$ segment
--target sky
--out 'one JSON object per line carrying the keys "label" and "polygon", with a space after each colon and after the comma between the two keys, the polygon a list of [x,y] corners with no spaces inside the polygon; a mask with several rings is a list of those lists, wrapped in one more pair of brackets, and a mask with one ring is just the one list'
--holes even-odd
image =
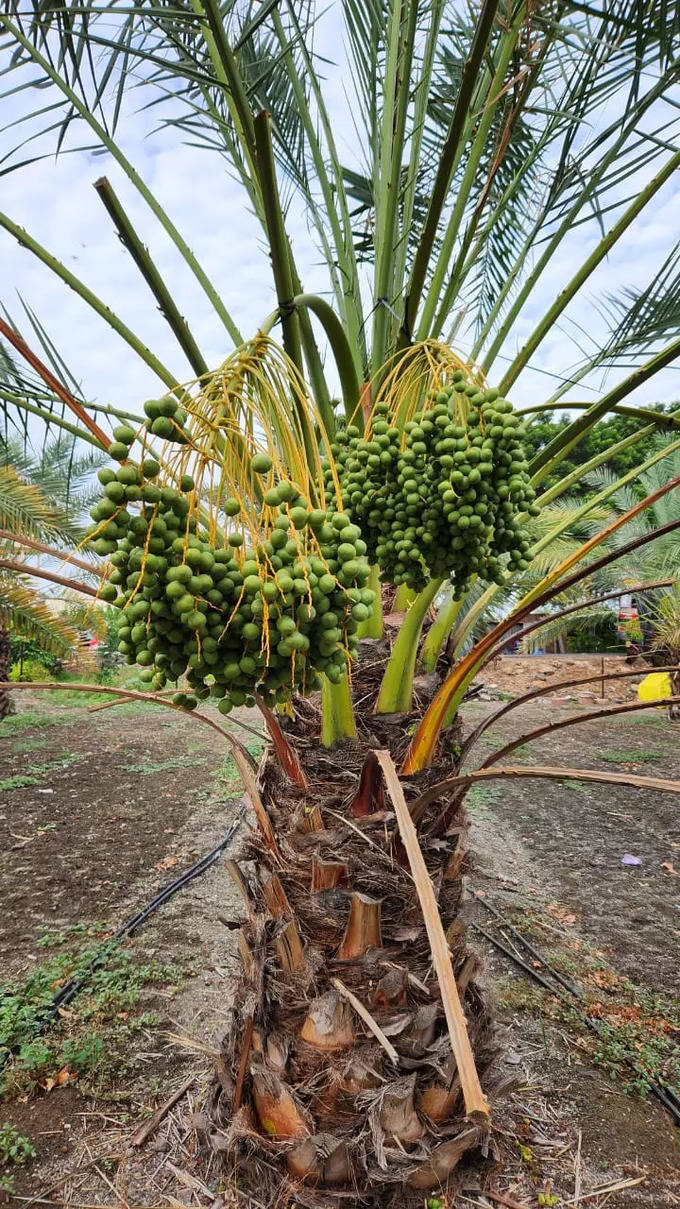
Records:
{"label": "sky", "polygon": [[[39,240],[120,316],[182,381],[193,376],[128,253],[119,244],[109,218],[92,185],[100,175],[108,176],[191,326],[209,366],[218,365],[230,351],[232,343],[208,301],[156,220],[109,154],[70,151],[56,159],[51,155],[0,177],[0,208]],[[220,156],[182,144],[173,128],[154,132],[159,113],[140,110],[143,92],[129,93],[117,136],[124,151],[192,247],[245,336],[251,335],[275,306],[273,283],[259,227],[249,210],[244,194]],[[86,305],[5,231],[0,230],[0,301],[27,335],[19,295],[34,309],[80,384],[85,398],[139,411],[143,399],[159,394],[158,379]],[[654,267],[660,265],[677,235],[680,184],[677,178],[671,179],[580,295],[570,317],[595,336],[600,325],[595,297],[645,283]],[[325,87],[340,155],[356,163],[356,134],[348,113],[352,81],[339,49],[341,38],[336,6],[331,6],[317,29],[317,49],[328,58]],[[548,374],[563,374],[580,356],[564,326],[544,341],[510,395],[517,407],[542,402],[555,386]],[[549,273],[514,329],[505,356],[514,352],[598,237],[595,229],[580,228],[556,256]],[[326,293],[327,277],[304,216],[292,209],[288,224],[300,273],[307,291]],[[680,398],[680,367],[669,367],[630,398],[637,403]],[[32,90],[5,101],[2,111],[12,119],[51,96]],[[0,133],[0,149],[16,146],[18,132],[34,129],[28,124]],[[593,379],[588,387],[578,386],[570,397],[593,401],[602,385]],[[48,146],[40,142],[26,145],[26,157]]]}

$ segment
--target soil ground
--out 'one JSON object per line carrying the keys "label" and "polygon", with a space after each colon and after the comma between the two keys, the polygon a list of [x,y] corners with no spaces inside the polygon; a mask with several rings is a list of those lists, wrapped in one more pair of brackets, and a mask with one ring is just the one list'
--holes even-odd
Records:
{"label": "soil ground", "polygon": [[[517,695],[536,689],[546,688],[568,680],[591,678],[590,682],[555,689],[555,696],[567,700],[574,699],[586,704],[604,700],[610,703],[632,701],[636,699],[638,683],[653,669],[641,659],[627,661],[624,655],[594,655],[577,653],[564,655],[526,655],[499,656],[485,667],[478,678],[489,689],[495,689],[502,693]],[[601,680],[600,675],[627,671],[636,672],[632,677],[613,680]]]}
{"label": "soil ground", "polygon": [[[137,704],[90,714],[73,695],[56,700],[21,694],[18,714],[0,729],[0,965],[3,980],[22,981],[69,946],[99,941],[220,839],[237,809],[238,783],[216,733],[189,718]],[[8,1084],[0,1115],[30,1139],[38,1154],[23,1166],[13,1166],[15,1202],[103,1206],[212,1205],[220,1183],[216,1163],[206,1162],[200,1143],[202,1097],[209,1083],[214,1048],[227,1020],[236,950],[233,925],[241,910],[223,861],[176,895],[124,947],[136,970],[161,969],[141,985],[134,1005],[91,1025],[100,1029],[107,1061],[83,1074],[72,1061],[50,1077]],[[677,957],[680,928],[680,839],[676,796],[632,788],[585,785],[573,777],[563,784],[529,779],[486,783],[471,794],[470,922],[513,947],[486,906],[495,905],[558,968],[585,989],[589,1011],[609,1025],[623,1027],[643,1060],[658,1063],[668,1083],[675,1076],[668,1056],[672,1033],[665,1005],[678,990]],[[501,1205],[659,1209],[680,1204],[680,1148],[668,1117],[655,1100],[621,1090],[634,1080],[612,1038],[600,1044],[563,1001],[534,984],[479,932],[471,929],[471,941],[485,961],[488,990],[496,1002],[507,1092],[493,1107],[505,1165],[488,1191],[461,1195],[460,1207]],[[680,779],[678,730],[660,712],[563,729],[512,755],[509,762],[561,765]],[[484,735],[468,762],[473,767],[522,731],[587,707],[540,702],[510,713]],[[128,1144],[137,1126],[191,1077],[193,1083],[143,1147]],[[499,705],[485,700],[464,706],[466,730]],[[77,1027],[78,1000],[58,1030]],[[639,858],[639,866],[622,865],[625,854]]]}
{"label": "soil ground", "polygon": [[[508,1103],[515,1125],[512,1146],[520,1153],[524,1170],[512,1172],[511,1187],[518,1202],[533,1206],[542,1180],[551,1179],[556,1205],[605,1204],[611,1209],[680,1205],[680,1136],[657,1100],[621,1091],[634,1077],[620,1060],[617,1039],[625,1034],[643,1061],[651,1057],[654,1034],[665,1033],[669,1053],[679,1041],[677,1013],[680,925],[680,829],[677,796],[624,786],[587,785],[573,777],[562,783],[525,779],[480,785],[468,796],[473,867],[470,878],[471,920],[540,971],[545,970],[487,908],[495,907],[542,955],[584,991],[590,1014],[623,1030],[601,1044],[570,1008],[536,984],[479,932],[473,943],[484,957],[487,981],[504,1029],[502,1066],[517,1075],[520,1087]],[[680,780],[680,743],[676,725],[660,712],[587,722],[554,732],[499,762],[517,765],[561,765]],[[467,762],[472,768],[503,744],[549,721],[588,712],[587,706],[563,707],[536,702],[510,713],[486,732]],[[498,708],[498,703],[478,702],[465,707],[466,728]],[[587,1190],[637,1180],[641,1181],[589,1201]],[[678,1089],[678,1065],[667,1061],[661,1074]],[[623,856],[636,856],[640,865],[623,865]],[[675,1000],[673,1020],[664,1016]]]}

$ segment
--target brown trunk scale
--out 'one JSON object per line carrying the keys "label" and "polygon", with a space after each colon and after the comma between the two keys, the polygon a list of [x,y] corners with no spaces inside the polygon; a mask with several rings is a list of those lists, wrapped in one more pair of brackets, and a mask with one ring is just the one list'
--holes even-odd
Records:
{"label": "brown trunk scale", "polygon": [[[374,751],[386,747],[397,761],[406,751],[411,716],[360,715],[360,742],[337,744],[330,753],[319,746],[319,714],[308,700],[283,727],[300,760],[307,786],[290,782],[272,748],[261,765],[257,785],[277,843],[273,850],[253,828],[237,868],[244,916],[239,941],[241,968],[230,1025],[219,1062],[221,1088],[213,1096],[216,1151],[229,1150],[230,1185],[244,1205],[392,1209],[423,1205],[424,1191],[454,1190],[493,1158],[494,1144],[488,1128],[467,1119],[423,914],[389,798],[384,794]],[[466,827],[463,803],[449,793],[426,804],[418,821],[418,839],[434,888],[478,1074],[488,1095],[494,1044],[487,1006],[475,980],[477,961],[467,948],[461,913]],[[437,765],[402,782],[407,803],[457,770],[456,749],[451,742]],[[355,673],[353,689],[362,706],[372,694],[364,670],[379,667],[374,644],[363,643],[368,650]],[[437,822],[448,811],[445,834]]]}

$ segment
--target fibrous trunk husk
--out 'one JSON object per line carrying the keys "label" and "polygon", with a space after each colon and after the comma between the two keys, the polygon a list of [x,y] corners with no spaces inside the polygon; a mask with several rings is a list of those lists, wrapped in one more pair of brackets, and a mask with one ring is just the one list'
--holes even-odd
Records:
{"label": "fibrous trunk husk", "polygon": [[[375,749],[387,748],[397,761],[408,745],[408,715],[359,715],[359,743],[341,742],[328,752],[318,745],[319,721],[310,702],[302,702],[285,731],[300,757],[307,785],[292,784],[272,753],[261,764],[258,785],[276,837],[275,852],[253,832],[242,855],[249,873],[248,900],[239,948],[243,964],[230,1027],[220,1059],[222,1091],[216,1099],[217,1150],[229,1145],[229,1161],[243,1205],[356,1206],[422,1206],[425,1189],[454,1190],[494,1156],[489,1127],[467,1118],[422,911],[390,801],[376,778]],[[476,962],[468,950],[460,916],[466,828],[463,803],[440,799],[429,803],[418,823],[418,839],[436,895],[477,1071],[488,1093],[494,1046],[487,1007],[475,978]],[[436,766],[403,782],[407,803],[457,769],[454,742]],[[353,688],[357,701],[368,696],[362,670],[383,662],[370,657],[360,664]]]}

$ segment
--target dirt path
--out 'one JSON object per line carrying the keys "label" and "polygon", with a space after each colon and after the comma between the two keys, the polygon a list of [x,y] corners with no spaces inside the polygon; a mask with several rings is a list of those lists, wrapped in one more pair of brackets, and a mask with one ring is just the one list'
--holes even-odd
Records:
{"label": "dirt path", "polygon": [[[473,860],[470,887],[498,908],[555,966],[585,989],[589,1010],[630,1037],[642,1059],[655,1058],[651,1046],[661,1029],[663,995],[677,999],[680,926],[680,880],[672,871],[680,866],[679,798],[635,789],[628,786],[594,787],[571,780],[563,784],[528,780],[478,787],[469,798]],[[581,1186],[583,1191],[645,1177],[641,1183],[582,1204],[605,1204],[611,1209],[639,1206],[651,1209],[680,1204],[680,1155],[678,1134],[657,1102],[620,1091],[635,1076],[621,1061],[615,1037],[600,1045],[576,1016],[521,973],[515,965],[478,935],[476,942],[487,964],[488,980],[504,1029],[505,1071],[525,1086],[507,1104],[515,1120],[513,1178],[518,1198],[534,1196],[547,1176],[558,1205],[573,1203],[579,1131]],[[510,756],[511,763],[557,764],[680,779],[680,747],[677,731],[660,713],[643,717],[586,723],[557,732]],[[506,717],[483,737],[478,758],[546,721],[546,706],[537,702]],[[513,935],[499,932],[497,922],[481,902],[470,901],[470,918],[513,948]],[[497,702],[466,706],[467,726],[497,708]],[[642,866],[622,865],[625,854],[640,858]],[[677,1084],[680,1064],[662,1073]],[[550,719],[576,712],[551,706]]]}
{"label": "dirt path", "polygon": [[[619,970],[674,994],[678,990],[679,880],[664,866],[680,867],[680,801],[675,795],[642,791],[628,786],[604,787],[571,780],[563,783],[528,780],[477,789],[469,800],[470,810],[482,833],[477,846],[511,884],[536,895],[570,904],[583,930],[609,956]],[[557,765],[680,780],[680,732],[657,713],[580,724],[559,731],[508,757],[510,764]],[[482,737],[476,759],[483,760],[500,745],[549,720],[573,715],[577,710],[536,703],[510,713]],[[468,709],[465,718],[476,718],[498,706]],[[640,867],[621,865],[623,856],[639,857]]]}
{"label": "dirt path", "polygon": [[[21,699],[19,714],[4,725],[0,745],[0,896],[3,906],[0,942],[2,981],[47,978],[50,995],[71,971],[70,957],[85,945],[97,945],[164,886],[218,842],[236,813],[240,783],[216,733],[181,715],[136,705],[89,715],[72,694],[62,702]],[[233,887],[222,865],[217,865],[168,902],[104,969],[96,996],[80,995],[55,1032],[76,1047],[75,1058],[58,1071],[62,1057],[58,1048],[45,1067],[30,1049],[2,1102],[2,1118],[31,1140],[38,1157],[9,1171],[17,1195],[41,1195],[54,1184],[56,1197],[106,1205],[117,1202],[108,1181],[114,1173],[116,1186],[143,1205],[163,1195],[186,1197],[186,1175],[195,1163],[191,1145],[185,1154],[185,1129],[138,1152],[129,1152],[126,1143],[134,1127],[192,1073],[196,1080],[179,1108],[182,1113],[198,1104],[211,1065],[210,1052],[224,1032],[235,958],[234,934],[227,925],[238,914]],[[105,1051],[91,1070],[78,1070],[79,1046],[85,1031],[100,1041]],[[177,1160],[180,1176],[159,1162],[165,1152]],[[51,1029],[45,1034],[53,1051],[57,1045]],[[250,734],[240,735],[249,744],[258,745]]]}
{"label": "dirt path", "polygon": [[[653,669],[642,659],[630,664],[623,655],[595,655],[574,653],[563,655],[501,655],[486,665],[479,676],[479,681],[504,693],[518,695],[534,689],[556,685],[567,680],[592,678],[588,683],[555,689],[555,696],[594,703],[604,700],[611,702],[636,700],[638,683]],[[601,674],[617,674],[634,670],[637,675],[612,680],[600,679]]]}

